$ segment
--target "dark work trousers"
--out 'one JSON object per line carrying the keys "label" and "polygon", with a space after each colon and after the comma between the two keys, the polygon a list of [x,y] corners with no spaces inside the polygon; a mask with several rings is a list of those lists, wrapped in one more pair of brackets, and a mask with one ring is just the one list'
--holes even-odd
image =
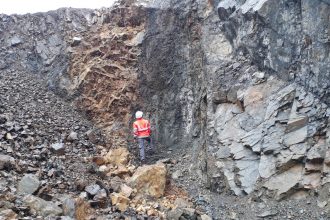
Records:
{"label": "dark work trousers", "polygon": [[138,138],[139,147],[140,153],[140,158],[141,160],[145,160],[145,141],[147,141],[149,145],[149,147],[152,151],[153,149],[153,145],[151,137],[145,137],[143,138]]}

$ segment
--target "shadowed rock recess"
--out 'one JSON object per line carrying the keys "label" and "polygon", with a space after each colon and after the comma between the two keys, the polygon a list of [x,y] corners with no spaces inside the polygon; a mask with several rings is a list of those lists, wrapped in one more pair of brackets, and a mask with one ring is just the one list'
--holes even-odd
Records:
{"label": "shadowed rock recess", "polygon": [[[96,126],[91,130],[103,133],[102,141],[93,142],[93,148],[103,144],[110,148],[125,148],[132,145],[130,130],[134,112],[140,108],[151,121],[154,137],[161,152],[170,151],[170,156],[179,160],[184,170],[188,192],[192,185],[209,189],[212,193],[278,200],[311,197],[323,191],[322,207],[327,206],[330,184],[330,56],[330,0],[122,0],[109,9],[92,10],[84,9],[61,9],[45,13],[21,15],[0,15],[0,75],[31,73],[44,80],[47,88],[76,106]],[[125,164],[102,167],[109,162],[106,156],[108,149],[101,148],[99,160],[94,158],[101,171],[107,175],[133,178],[135,169]],[[13,165],[17,159],[5,145],[0,145],[0,170]],[[132,189],[125,185],[129,195],[118,192],[111,197],[113,204],[120,203],[120,211],[127,210]],[[138,173],[144,171],[141,182],[134,180],[140,191],[156,191],[145,187],[144,180],[152,168],[138,168]],[[35,184],[23,190],[34,193],[39,187],[39,180],[32,176],[24,176],[27,182]],[[172,213],[170,219],[188,219],[187,210]],[[51,146],[53,154],[61,154],[61,136]],[[10,130],[0,133],[1,141],[13,144]],[[30,194],[27,199],[31,204],[40,203],[40,199]],[[89,156],[97,150],[90,149],[83,152]],[[56,206],[52,211],[57,215],[62,212]],[[72,142],[78,138],[74,133],[69,135]],[[197,219],[209,219],[204,216],[199,213]],[[44,206],[55,206],[46,200]],[[228,214],[227,218],[236,219],[235,215]],[[162,164],[161,176],[166,176]],[[180,173],[176,173],[174,179],[180,179]],[[89,130],[86,124],[81,131]],[[263,217],[276,215],[270,212]],[[9,82],[13,80],[11,76],[6,76]]]}

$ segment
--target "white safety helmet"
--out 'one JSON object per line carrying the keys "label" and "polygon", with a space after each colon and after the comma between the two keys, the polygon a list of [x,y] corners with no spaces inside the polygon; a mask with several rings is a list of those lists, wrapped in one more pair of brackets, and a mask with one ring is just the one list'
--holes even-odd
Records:
{"label": "white safety helmet", "polygon": [[142,118],[143,116],[143,112],[141,111],[137,111],[135,114],[136,119]]}

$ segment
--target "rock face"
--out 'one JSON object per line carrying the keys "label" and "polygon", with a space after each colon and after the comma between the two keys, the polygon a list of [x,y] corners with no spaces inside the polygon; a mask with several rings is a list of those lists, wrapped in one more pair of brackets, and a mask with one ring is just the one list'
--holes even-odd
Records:
{"label": "rock face", "polygon": [[[248,194],[257,189],[264,187],[277,192],[278,196],[288,194],[300,188],[311,189],[329,181],[327,167],[324,162],[329,145],[329,102],[330,72],[328,67],[329,59],[329,41],[328,28],[329,4],[323,1],[314,1],[306,0],[295,2],[263,0],[249,1],[239,1],[233,0],[204,2],[204,1],[172,1],[165,3],[154,1],[150,4],[152,16],[146,21],[146,35],[154,36],[144,40],[141,58],[141,85],[144,99],[147,107],[157,125],[157,138],[166,145],[190,146],[196,157],[191,161],[202,171],[200,177],[204,178],[203,173],[207,173],[209,181],[217,186],[218,176],[225,176],[231,191],[238,195]],[[271,186],[285,177],[287,185],[280,189]],[[198,158],[205,158],[208,167],[203,166],[203,160],[199,160],[199,165],[194,162]]]}
{"label": "rock face", "polygon": [[157,198],[161,197],[164,193],[166,181],[166,168],[164,164],[158,163],[160,164],[153,165],[149,165],[143,166],[138,168],[132,177],[130,178],[129,183],[131,186],[137,190],[137,194],[144,195],[149,195]]}

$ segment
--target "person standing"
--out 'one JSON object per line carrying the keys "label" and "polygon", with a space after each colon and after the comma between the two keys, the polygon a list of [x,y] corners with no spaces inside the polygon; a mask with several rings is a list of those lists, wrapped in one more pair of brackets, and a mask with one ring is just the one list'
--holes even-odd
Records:
{"label": "person standing", "polygon": [[142,163],[145,163],[145,141],[147,141],[148,142],[152,152],[153,150],[153,148],[151,136],[150,122],[148,120],[144,119],[143,118],[143,112],[141,111],[137,111],[135,115],[136,120],[133,124],[133,130],[134,138],[137,138],[138,140],[140,155],[140,159]]}

